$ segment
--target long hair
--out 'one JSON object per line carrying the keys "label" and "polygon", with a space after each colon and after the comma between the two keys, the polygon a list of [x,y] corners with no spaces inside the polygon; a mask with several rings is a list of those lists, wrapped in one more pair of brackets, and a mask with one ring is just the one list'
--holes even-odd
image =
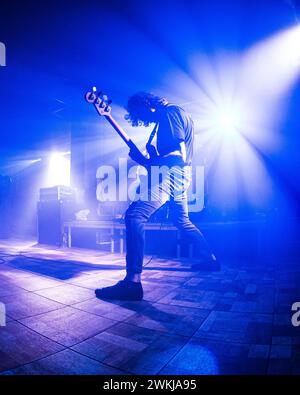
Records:
{"label": "long hair", "polygon": [[149,116],[149,120],[141,119],[141,114],[145,114],[145,111],[153,111],[153,109],[158,110],[163,107],[167,104],[167,100],[161,97],[155,95],[151,93],[143,92],[138,92],[129,98],[126,108],[128,114],[125,115],[125,119],[130,122],[132,126],[142,126],[140,125],[148,126],[152,121]]}

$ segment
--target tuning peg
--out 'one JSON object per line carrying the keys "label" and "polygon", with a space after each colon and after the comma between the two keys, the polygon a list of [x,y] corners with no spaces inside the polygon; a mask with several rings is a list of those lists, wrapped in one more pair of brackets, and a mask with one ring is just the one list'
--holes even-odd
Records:
{"label": "tuning peg", "polygon": [[97,89],[95,86],[93,86],[91,91],[88,97],[89,100],[94,100]]}
{"label": "tuning peg", "polygon": [[106,111],[109,110],[110,107],[109,107],[112,102],[112,100],[108,100],[106,104],[105,109]]}
{"label": "tuning peg", "polygon": [[90,93],[88,97],[89,100],[94,100],[97,89],[95,86],[93,88],[92,86],[92,91]]}
{"label": "tuning peg", "polygon": [[96,96],[95,102],[96,104],[100,104],[100,106],[103,101],[102,97],[101,99],[102,91],[99,91]]}

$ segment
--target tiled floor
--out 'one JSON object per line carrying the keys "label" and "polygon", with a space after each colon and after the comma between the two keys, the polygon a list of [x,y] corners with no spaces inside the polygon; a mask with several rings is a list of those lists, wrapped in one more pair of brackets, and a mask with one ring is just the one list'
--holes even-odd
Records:
{"label": "tiled floor", "polygon": [[0,374],[236,374],[300,374],[300,327],[296,328],[291,325],[291,305],[300,299],[300,267],[292,263],[272,266],[266,262],[257,265],[241,262],[228,262],[224,264],[221,272],[210,273],[191,270],[189,261],[153,259],[144,272],[144,287],[145,297],[142,302],[106,302],[95,299],[94,288],[114,283],[123,277],[124,257],[96,251],[77,249],[51,249],[34,246],[25,242],[1,241],[0,246],[0,300],[6,307],[6,326],[0,327]]}

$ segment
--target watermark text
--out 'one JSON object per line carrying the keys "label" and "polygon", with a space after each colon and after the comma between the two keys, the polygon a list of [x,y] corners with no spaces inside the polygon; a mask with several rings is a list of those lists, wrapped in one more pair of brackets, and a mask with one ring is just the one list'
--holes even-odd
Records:
{"label": "watermark text", "polygon": [[170,197],[179,198],[185,194],[187,199],[188,207],[190,212],[200,212],[204,206],[204,166],[195,166],[193,169],[189,166],[152,166],[147,170],[143,167],[134,165],[128,168],[128,162],[127,158],[119,158],[118,168],[110,165],[103,165],[98,168],[96,173],[97,185],[96,195],[99,202],[121,202],[141,200],[142,201],[164,201]]}
{"label": "watermark text", "polygon": [[0,42],[0,66],[6,66],[6,47],[4,43]]}
{"label": "watermark text", "polygon": [[295,302],[292,306],[291,310],[294,312],[292,316],[291,322],[294,327],[299,327],[300,325],[300,302]]}
{"label": "watermark text", "polygon": [[0,327],[6,326],[6,309],[4,303],[1,303],[0,301]]}

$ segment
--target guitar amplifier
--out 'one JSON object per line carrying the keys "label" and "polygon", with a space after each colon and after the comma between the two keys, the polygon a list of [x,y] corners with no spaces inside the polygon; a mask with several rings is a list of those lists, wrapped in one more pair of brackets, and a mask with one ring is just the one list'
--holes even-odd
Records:
{"label": "guitar amplifier", "polygon": [[45,188],[41,188],[39,194],[39,198],[41,202],[44,201],[44,202],[49,201],[74,201],[75,199],[75,189],[70,187],[64,186],[53,186],[55,187]]}
{"label": "guitar amplifier", "polygon": [[38,202],[37,213],[38,241],[39,244],[45,244],[49,245],[62,246],[64,243],[63,236],[63,232],[62,225],[64,221],[74,219],[76,210],[75,203],[59,200],[51,200],[47,201],[42,201]]}

